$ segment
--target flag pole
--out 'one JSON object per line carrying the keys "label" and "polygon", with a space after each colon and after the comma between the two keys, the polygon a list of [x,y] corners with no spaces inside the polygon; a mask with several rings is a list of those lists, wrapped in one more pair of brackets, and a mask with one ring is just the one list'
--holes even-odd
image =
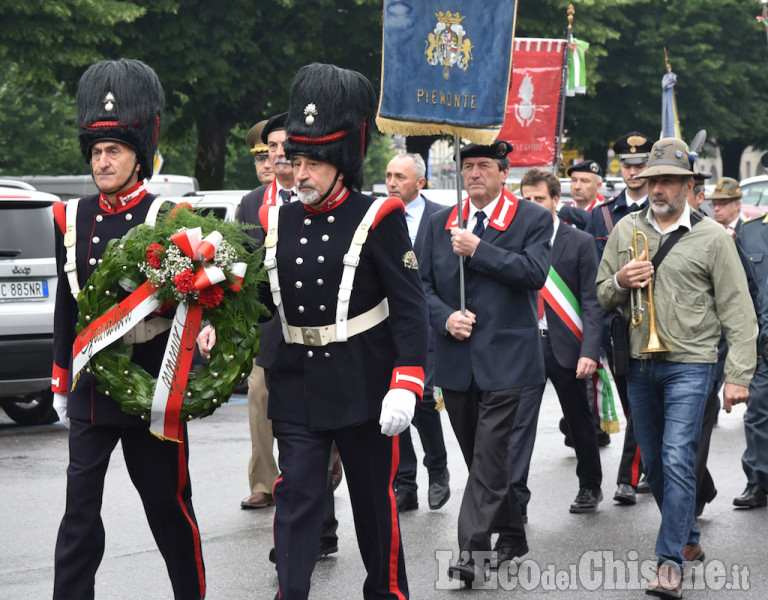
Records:
{"label": "flag pole", "polygon": [[[461,170],[460,147],[460,137],[456,134],[454,137],[454,154],[456,177],[457,203],[458,227],[462,229],[464,228],[463,216]],[[460,309],[463,316],[466,310],[464,276],[464,261],[462,256],[458,256],[459,262]]]}
{"label": "flag pole", "polygon": [[562,140],[564,128],[564,123],[566,96],[566,91],[569,75],[568,68],[568,45],[573,43],[573,35],[572,26],[575,10],[572,4],[567,8],[568,22],[566,37],[566,44],[563,55],[564,61],[564,67],[562,71],[562,76],[560,98],[560,108],[558,132],[555,151],[556,163],[552,165],[553,172],[557,177],[562,151]]}

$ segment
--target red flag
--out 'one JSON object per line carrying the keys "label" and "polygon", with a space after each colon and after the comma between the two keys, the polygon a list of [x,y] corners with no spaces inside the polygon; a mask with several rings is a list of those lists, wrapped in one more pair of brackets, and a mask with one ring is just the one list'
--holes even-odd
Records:
{"label": "red flag", "polygon": [[550,39],[516,38],[513,58],[513,69],[508,96],[505,120],[498,138],[511,142],[515,149],[509,156],[512,167],[550,166],[558,164],[557,141],[563,93],[563,75],[566,41]]}

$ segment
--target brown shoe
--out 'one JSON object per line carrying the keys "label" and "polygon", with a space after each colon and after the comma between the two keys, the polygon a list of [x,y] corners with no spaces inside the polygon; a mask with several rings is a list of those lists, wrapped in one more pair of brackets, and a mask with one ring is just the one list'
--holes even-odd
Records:
{"label": "brown shoe", "polygon": [[246,509],[258,509],[270,506],[274,504],[272,495],[264,492],[256,492],[247,498],[241,501],[241,508]]}
{"label": "brown shoe", "polygon": [[649,585],[646,590],[646,594],[664,598],[669,598],[678,599],[682,598],[682,578],[679,572],[670,564],[664,563],[658,567],[657,576]]}
{"label": "brown shoe", "polygon": [[689,572],[692,567],[697,566],[693,563],[702,563],[706,557],[700,543],[695,545],[686,545],[683,549],[684,567],[683,574],[684,578]]}
{"label": "brown shoe", "polygon": [[343,470],[341,462],[340,456],[337,455],[333,463],[331,477],[331,481],[334,491],[338,488],[342,480],[343,476]]}

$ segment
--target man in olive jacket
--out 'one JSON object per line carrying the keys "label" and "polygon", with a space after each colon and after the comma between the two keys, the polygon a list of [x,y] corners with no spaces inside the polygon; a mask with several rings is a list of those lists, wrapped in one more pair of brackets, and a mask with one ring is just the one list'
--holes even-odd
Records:
{"label": "man in olive jacket", "polygon": [[[725,366],[724,407],[729,413],[732,405],[746,401],[756,362],[757,323],[744,272],[731,236],[713,220],[693,215],[686,202],[696,172],[695,157],[681,139],[663,138],[654,144],[648,168],[640,176],[648,179],[649,206],[619,222],[610,235],[597,273],[598,299],[606,312],[620,306],[628,322],[639,292],[644,309],[642,322],[629,328],[630,363],[627,383],[636,434],[648,480],[662,517],[656,548],[659,566],[656,579],[649,584],[648,593],[669,597],[682,597],[682,575],[691,562],[704,559],[694,518],[695,488],[694,462],[700,436],[703,412],[713,379],[721,328],[730,347]],[[651,305],[646,303],[652,286],[655,312],[654,326],[662,347],[649,352]],[[655,269],[651,261],[670,237],[678,239]],[[648,237],[648,257],[643,243],[637,243],[638,256],[630,257],[635,231]]]}

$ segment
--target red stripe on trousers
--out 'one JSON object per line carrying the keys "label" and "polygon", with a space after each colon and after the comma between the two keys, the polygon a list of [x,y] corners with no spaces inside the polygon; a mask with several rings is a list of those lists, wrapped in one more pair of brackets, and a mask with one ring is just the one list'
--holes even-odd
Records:
{"label": "red stripe on trousers", "polygon": [[206,587],[203,565],[199,530],[194,521],[190,516],[182,496],[182,492],[187,483],[187,468],[185,452],[185,445],[182,438],[182,443],[178,443],[178,462],[179,484],[177,490],[177,498],[180,506],[190,525],[192,531],[194,546],[195,558],[198,574],[198,579],[201,597],[205,597]]}
{"label": "red stripe on trousers", "polygon": [[391,468],[389,482],[389,487],[391,526],[389,572],[389,578],[390,592],[401,600],[405,600],[405,597],[399,588],[398,579],[398,570],[400,543],[399,521],[397,505],[394,493],[394,483],[397,473],[399,465],[399,436],[396,435],[391,437],[392,449],[392,453]]}

